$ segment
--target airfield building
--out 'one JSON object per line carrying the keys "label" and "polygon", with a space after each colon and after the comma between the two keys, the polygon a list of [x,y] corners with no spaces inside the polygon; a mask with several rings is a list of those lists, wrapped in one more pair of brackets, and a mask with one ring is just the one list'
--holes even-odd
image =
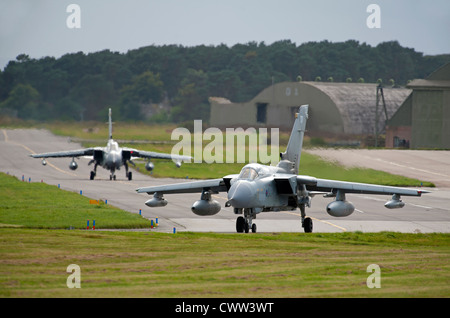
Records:
{"label": "airfield building", "polygon": [[[375,135],[375,123],[378,118],[378,132],[384,132],[386,118],[383,105],[379,99],[378,116],[376,116],[377,102],[377,84],[355,83],[311,82],[304,82],[288,82],[278,83],[268,87],[262,91],[250,101],[243,103],[234,103],[224,98],[210,97],[211,110],[210,121],[211,126],[222,128],[231,127],[277,127],[283,130],[290,130],[294,120],[293,114],[298,111],[299,105],[310,104],[307,128],[310,134],[317,134],[337,136],[362,135]],[[395,113],[413,90],[404,88],[384,88],[384,93],[386,109],[389,118]]]}
{"label": "airfield building", "polygon": [[450,149],[450,62],[434,72],[425,79],[415,79],[406,86],[413,91],[410,94],[397,111],[387,123],[386,134],[386,147],[394,148],[398,147],[413,148],[427,148]]}

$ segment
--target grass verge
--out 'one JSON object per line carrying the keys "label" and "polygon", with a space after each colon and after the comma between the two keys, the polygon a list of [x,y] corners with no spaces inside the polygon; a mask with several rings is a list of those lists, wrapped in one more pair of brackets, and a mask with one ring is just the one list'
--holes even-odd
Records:
{"label": "grass verge", "polygon": [[[88,218],[100,220],[98,227],[133,227],[148,226],[148,220],[106,205],[90,206],[88,198],[44,184],[22,182],[11,176],[0,174],[0,221],[4,226],[0,228],[0,297],[168,297],[172,298],[205,297],[307,297],[447,297],[450,293],[450,236],[446,234],[405,234],[388,232],[376,233],[273,233],[244,235],[240,234],[189,233],[172,234],[149,232],[99,231],[48,229],[74,227],[84,229]],[[72,264],[80,266],[81,288],[67,288],[67,267]],[[377,264],[381,271],[381,288],[368,289],[366,282],[371,274],[366,271],[370,264]]]}
{"label": "grass verge", "polygon": [[137,214],[129,213],[107,204],[90,204],[90,199],[75,193],[59,189],[57,186],[53,186],[42,183],[30,183],[20,181],[15,177],[0,173],[0,227],[16,227],[62,229],[71,227],[78,229],[86,228],[88,219],[91,227],[93,220],[96,220],[96,228],[140,228],[149,227],[149,221]]}
{"label": "grass verge", "polygon": [[[207,297],[314,297],[447,297],[450,293],[450,263],[450,236],[446,234],[404,234],[387,232],[371,233],[274,233],[246,235],[232,234],[193,233],[170,234],[150,232],[108,232],[20,229],[4,229],[0,230],[0,249],[2,257],[0,264],[0,297],[168,297],[172,298]],[[80,268],[81,288],[68,289],[66,282],[70,274],[65,271],[70,264],[77,264]],[[366,271],[371,263],[380,266],[381,288],[368,288],[366,281],[372,273]]]}

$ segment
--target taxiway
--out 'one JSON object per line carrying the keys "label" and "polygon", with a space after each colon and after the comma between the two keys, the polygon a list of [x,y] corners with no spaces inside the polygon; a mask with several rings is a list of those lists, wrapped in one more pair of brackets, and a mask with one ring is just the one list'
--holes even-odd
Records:
{"label": "taxiway", "polygon": [[[78,159],[78,169],[73,171],[68,168],[71,158],[48,159],[46,167],[42,165],[41,160],[29,157],[29,154],[83,148],[80,144],[70,142],[69,138],[55,136],[46,130],[32,129],[1,129],[0,138],[0,171],[31,182],[43,182],[53,185],[60,185],[61,189],[76,192],[93,199],[102,199],[115,206],[133,213],[141,213],[145,218],[152,219],[159,217],[159,227],[154,231],[171,232],[174,227],[179,231],[214,232],[235,232],[235,217],[231,207],[224,208],[227,197],[225,192],[213,196],[222,204],[222,210],[214,216],[204,217],[197,216],[190,211],[191,204],[200,198],[200,194],[188,194],[164,195],[169,203],[165,208],[148,208],[144,203],[150,196],[134,191],[139,187],[191,181],[168,178],[153,178],[133,170],[133,181],[127,181],[124,170],[116,171],[118,181],[109,181],[109,172],[98,167],[96,180],[88,180],[92,166],[88,166],[89,159],[83,158]],[[433,155],[438,153],[440,165],[435,175],[443,183],[437,183],[437,188],[427,189],[433,192],[419,197],[402,197],[406,205],[403,209],[387,210],[382,205],[391,198],[387,196],[363,195],[348,194],[347,199],[353,203],[357,209],[351,216],[343,218],[333,218],[325,212],[326,205],[333,199],[316,196],[312,201],[312,207],[306,210],[308,216],[314,219],[314,232],[327,232],[360,231],[365,232],[394,231],[411,233],[450,232],[450,185],[445,174],[450,172],[450,160],[440,160],[442,155],[450,157],[450,152],[430,152],[419,156],[420,162],[410,162],[402,165],[414,168],[414,176],[424,180],[429,180],[423,161],[433,163]],[[298,210],[294,212],[260,213],[254,221],[258,227],[258,232],[303,232],[300,221],[300,214]],[[389,157],[389,150],[385,150],[380,160],[395,162],[395,157]],[[155,169],[159,169],[158,160],[154,160]],[[408,150],[403,150],[406,156]]]}

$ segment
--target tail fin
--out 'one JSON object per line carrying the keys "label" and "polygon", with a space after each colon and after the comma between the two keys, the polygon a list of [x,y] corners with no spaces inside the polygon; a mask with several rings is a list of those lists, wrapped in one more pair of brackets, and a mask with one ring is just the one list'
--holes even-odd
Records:
{"label": "tail fin", "polygon": [[109,139],[112,139],[112,115],[111,108],[109,108]]}
{"label": "tail fin", "polygon": [[298,174],[301,154],[303,142],[304,134],[306,128],[306,124],[308,117],[308,105],[302,105],[299,109],[299,113],[296,113],[296,117],[287,147],[285,152],[280,154],[282,160],[286,160],[293,164],[293,169],[292,173]]}

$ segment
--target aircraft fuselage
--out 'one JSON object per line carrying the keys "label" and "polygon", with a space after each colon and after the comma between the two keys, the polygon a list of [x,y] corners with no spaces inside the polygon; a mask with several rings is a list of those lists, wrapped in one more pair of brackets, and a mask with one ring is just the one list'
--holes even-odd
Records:
{"label": "aircraft fuselage", "polygon": [[123,164],[122,153],[122,152],[117,143],[111,139],[108,143],[107,147],[104,149],[103,154],[103,160],[100,164],[102,165],[102,167],[107,169],[111,171],[112,172],[116,170],[117,169],[118,171]]}
{"label": "aircraft fuselage", "polygon": [[231,185],[228,194],[228,202],[236,209],[253,209],[255,214],[264,211],[272,211],[291,210],[297,207],[295,203],[290,207],[291,202],[289,198],[293,194],[280,194],[277,190],[275,179],[277,172],[279,172],[279,168],[257,164],[249,164],[244,166],[238,178],[231,180]]}

